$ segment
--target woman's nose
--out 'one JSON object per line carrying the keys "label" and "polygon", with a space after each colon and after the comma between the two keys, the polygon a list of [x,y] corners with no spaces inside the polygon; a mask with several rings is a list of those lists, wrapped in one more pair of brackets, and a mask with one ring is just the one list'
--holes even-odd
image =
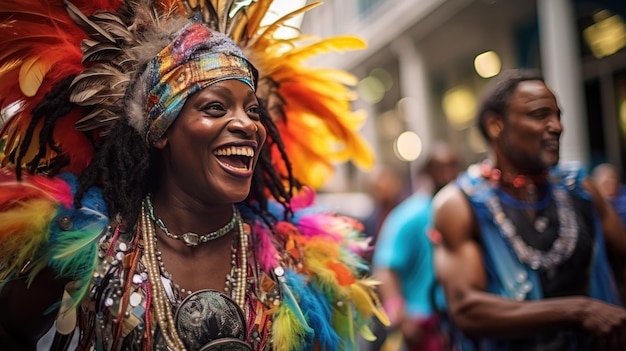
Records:
{"label": "woman's nose", "polygon": [[232,132],[236,132],[241,133],[248,136],[254,135],[258,130],[257,124],[246,112],[242,110],[238,110],[233,118],[229,123],[229,128]]}

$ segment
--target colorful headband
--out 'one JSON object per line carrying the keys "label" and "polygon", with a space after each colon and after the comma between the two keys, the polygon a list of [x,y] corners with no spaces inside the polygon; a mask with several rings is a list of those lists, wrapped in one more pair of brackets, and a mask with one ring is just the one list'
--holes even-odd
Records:
{"label": "colorful headband", "polygon": [[182,29],[172,43],[160,51],[158,55],[149,62],[146,68],[149,92],[146,99],[144,136],[149,145],[153,145],[165,132],[178,116],[188,97],[212,84],[226,80],[234,79],[244,82],[255,92],[255,69],[244,57],[236,45],[227,37],[219,32],[215,32],[201,24],[195,23]]}

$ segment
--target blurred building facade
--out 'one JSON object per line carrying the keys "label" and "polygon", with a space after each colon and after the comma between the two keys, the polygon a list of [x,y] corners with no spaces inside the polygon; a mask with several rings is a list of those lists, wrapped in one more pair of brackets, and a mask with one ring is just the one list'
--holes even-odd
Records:
{"label": "blurred building facade", "polygon": [[[394,167],[410,176],[411,163],[419,162],[435,139],[448,140],[461,154],[468,163],[484,156],[485,145],[474,123],[474,116],[480,93],[491,78],[503,69],[521,67],[540,68],[557,97],[563,111],[562,160],[576,160],[589,167],[602,162],[610,162],[624,170],[626,161],[626,0],[327,0],[324,5],[308,12],[302,24],[304,31],[322,36],[356,34],[368,41],[368,49],[357,52],[325,56],[320,64],[336,66],[354,73],[360,81],[357,89],[360,96],[354,107],[367,110],[370,116],[363,130],[375,149],[379,163]],[[353,179],[356,171],[342,166],[332,188],[353,192],[356,183],[340,179]]]}

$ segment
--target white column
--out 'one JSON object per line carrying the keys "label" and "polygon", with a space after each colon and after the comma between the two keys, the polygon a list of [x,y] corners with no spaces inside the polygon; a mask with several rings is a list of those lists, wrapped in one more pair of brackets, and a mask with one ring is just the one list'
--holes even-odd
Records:
{"label": "white column", "polygon": [[576,18],[571,0],[537,0],[543,74],[547,84],[555,94],[563,112],[562,117],[564,132],[561,138],[561,161],[580,161],[583,166],[589,166],[589,145],[586,125],[584,91],[577,38]]}
{"label": "white column", "polygon": [[[403,100],[403,117],[407,123],[408,129],[416,133],[420,138],[422,142],[422,153],[416,162],[423,162],[425,154],[427,155],[434,140],[432,137],[433,132],[431,124],[431,112],[429,107],[427,90],[427,71],[421,55],[410,37],[402,36],[392,42],[391,47],[398,57],[400,93]],[[415,168],[411,167],[411,174]]]}

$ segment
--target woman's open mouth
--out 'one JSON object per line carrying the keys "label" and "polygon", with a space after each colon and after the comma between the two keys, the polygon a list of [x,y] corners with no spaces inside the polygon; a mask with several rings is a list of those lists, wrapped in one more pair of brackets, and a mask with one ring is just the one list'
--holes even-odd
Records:
{"label": "woman's open mouth", "polygon": [[222,166],[238,175],[248,175],[251,173],[255,152],[254,148],[250,146],[226,146],[213,151],[213,153],[217,158],[218,161]]}

